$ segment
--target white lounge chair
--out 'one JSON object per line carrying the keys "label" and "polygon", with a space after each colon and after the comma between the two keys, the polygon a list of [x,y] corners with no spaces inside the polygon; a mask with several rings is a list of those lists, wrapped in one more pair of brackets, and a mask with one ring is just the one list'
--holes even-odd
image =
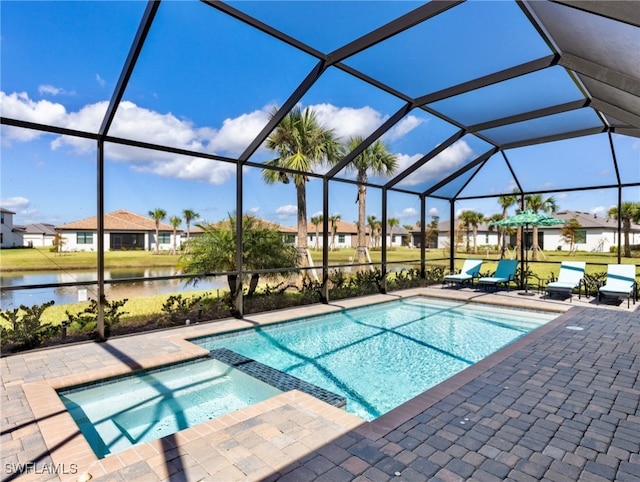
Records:
{"label": "white lounge chair", "polygon": [[482,277],[478,279],[478,286],[482,285],[484,287],[493,286],[497,288],[500,284],[506,285],[508,290],[510,289],[509,283],[515,280],[515,276],[518,264],[518,260],[503,260],[505,259],[499,261],[496,271],[492,277]]}
{"label": "white lounge chair", "polygon": [[469,282],[473,288],[473,280],[479,277],[479,274],[482,263],[482,259],[466,259],[460,272],[456,274],[452,274],[444,276],[443,283],[443,288],[447,283],[452,284],[461,284]]}
{"label": "white lounge chair", "polygon": [[559,293],[565,295],[569,295],[571,302],[574,288],[578,288],[579,299],[580,298],[582,285],[585,271],[586,263],[584,262],[570,261],[563,261],[561,264],[558,279],[555,281],[548,283],[545,288],[546,293],[550,296],[555,293]]}
{"label": "white lounge chair", "polygon": [[638,294],[638,285],[635,278],[636,274],[636,266],[629,264],[609,264],[607,271],[607,278],[604,286],[600,287],[597,296],[597,302],[598,304],[602,296],[611,297],[620,299],[627,298],[629,308],[630,304],[629,300],[633,295],[633,302],[636,302]]}

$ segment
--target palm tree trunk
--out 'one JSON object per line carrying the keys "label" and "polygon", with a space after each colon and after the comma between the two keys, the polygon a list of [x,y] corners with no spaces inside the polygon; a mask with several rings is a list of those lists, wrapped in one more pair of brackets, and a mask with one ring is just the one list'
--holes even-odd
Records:
{"label": "palm tree trunk", "polygon": [[247,296],[252,296],[255,292],[258,285],[259,278],[259,274],[255,273],[251,275],[251,277],[247,294]]}
{"label": "palm tree trunk", "polygon": [[631,228],[631,221],[628,217],[624,219],[623,225],[624,243],[624,257],[631,258],[631,249],[629,235]]}
{"label": "palm tree trunk", "polygon": [[[358,215],[357,238],[357,243],[358,263],[363,265],[366,261],[366,189],[366,185],[362,184],[358,184]],[[367,268],[363,267],[359,268],[363,270]]]}
{"label": "palm tree trunk", "polygon": [[533,226],[532,231],[532,261],[537,261],[538,259],[538,253],[539,247],[537,242],[538,236],[538,226]]}
{"label": "palm tree trunk", "polygon": [[474,227],[473,231],[474,241],[474,254],[477,254],[478,251],[477,246],[477,227]]}
{"label": "palm tree trunk", "polygon": [[[296,184],[296,188],[298,211],[297,215],[298,243],[299,266],[304,267],[308,266],[307,251],[307,227],[306,214],[307,210],[306,201],[306,190],[304,182],[300,184]],[[302,276],[306,277],[308,273],[305,269]]]}
{"label": "palm tree trunk", "polygon": [[232,301],[235,297],[237,284],[236,286],[236,283],[238,275],[234,274],[228,274],[227,277],[228,285],[230,290],[230,294]]}

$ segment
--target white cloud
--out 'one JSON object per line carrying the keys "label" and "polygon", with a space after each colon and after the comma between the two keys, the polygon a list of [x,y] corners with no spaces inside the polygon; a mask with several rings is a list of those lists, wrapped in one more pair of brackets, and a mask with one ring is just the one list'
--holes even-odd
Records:
{"label": "white cloud", "polygon": [[608,208],[607,208],[603,206],[598,206],[590,209],[590,213],[597,215],[604,216],[606,216],[608,212]]}
{"label": "white cloud", "polygon": [[42,85],[38,87],[38,91],[41,95],[48,94],[55,96],[59,94],[64,92],[63,89],[55,87],[51,85]]}
{"label": "white cloud", "polygon": [[404,118],[391,129],[381,137],[384,141],[393,141],[403,137],[424,122],[425,120],[412,115],[410,115]]}
{"label": "white cloud", "polygon": [[24,210],[28,208],[30,204],[30,200],[24,197],[12,197],[10,198],[5,198],[0,200],[0,205],[4,208],[17,213]]}
{"label": "white cloud", "polygon": [[276,212],[277,218],[281,220],[290,218],[292,216],[296,215],[298,211],[297,206],[289,204],[290,205],[287,205],[281,206],[276,209]]}
{"label": "white cloud", "polygon": [[[31,100],[26,92],[7,94],[0,91],[0,109],[4,117],[20,119],[30,122],[34,122],[59,126],[64,126],[67,114],[66,109],[60,104],[51,102],[47,100],[35,101]],[[12,140],[23,142],[31,141],[39,137],[43,134],[33,130],[14,128],[9,126],[3,129],[3,137],[5,145]]]}
{"label": "white cloud", "polygon": [[[399,183],[399,185],[411,186],[435,179],[440,179],[454,172],[472,158],[474,153],[470,146],[464,141],[458,141],[430,160],[421,167]],[[413,164],[423,156],[419,154],[412,156],[402,155],[398,156],[398,173],[402,171]]]}
{"label": "white cloud", "polygon": [[[178,118],[172,113],[161,113],[141,107],[129,101],[123,101],[119,107],[108,135],[231,157],[239,155],[267,123],[273,106],[268,105],[261,109],[232,118],[225,119],[220,128],[195,126],[190,120]],[[235,176],[235,168],[233,164],[156,152],[108,143],[106,153],[107,160],[130,163],[134,169],[163,176],[204,181],[213,184],[223,183]],[[5,116],[84,131],[98,132],[108,107],[108,100],[86,105],[76,112],[68,112],[62,104],[43,100],[33,102],[25,92],[8,94],[0,92],[0,106]],[[384,121],[385,117],[371,107],[365,107],[357,109],[344,107],[340,108],[329,104],[319,104],[312,107],[316,112],[321,123],[335,130],[338,137],[345,139],[353,135],[368,135]],[[95,141],[58,135],[51,144],[52,149],[70,148],[73,153],[84,154],[95,152],[96,146]],[[12,141],[26,142],[39,137],[40,133],[23,129],[17,129],[5,126],[3,130],[3,143],[8,144]],[[395,130],[394,136],[400,136],[414,128],[420,121],[409,115]],[[43,92],[60,93],[64,91],[51,86],[42,86]],[[101,77],[96,74],[96,81],[101,82]]]}
{"label": "white cloud", "polygon": [[419,215],[418,211],[414,208],[409,207],[402,210],[402,212],[396,216],[402,219],[407,218],[414,218]]}
{"label": "white cloud", "polygon": [[248,212],[254,215],[255,215],[260,211],[260,207],[253,207],[249,209],[248,208]]}
{"label": "white cloud", "polygon": [[225,119],[222,126],[218,132],[213,129],[206,129],[201,132],[202,136],[211,138],[207,146],[209,152],[221,152],[231,156],[237,156],[247,147],[266,125],[269,119],[269,112],[273,109],[268,106],[260,110],[245,114],[233,119]]}
{"label": "white cloud", "polygon": [[366,137],[385,121],[387,117],[382,115],[377,111],[369,106],[357,109],[348,107],[337,107],[330,104],[317,104],[317,105],[308,106],[315,111],[318,120],[320,124],[335,130],[335,134],[341,141],[357,135]]}
{"label": "white cloud", "polygon": [[428,215],[432,217],[437,216],[439,216],[439,212],[437,208],[435,207],[429,208]]}
{"label": "white cloud", "polygon": [[96,80],[101,87],[104,87],[106,83],[106,81],[98,74],[96,74]]}

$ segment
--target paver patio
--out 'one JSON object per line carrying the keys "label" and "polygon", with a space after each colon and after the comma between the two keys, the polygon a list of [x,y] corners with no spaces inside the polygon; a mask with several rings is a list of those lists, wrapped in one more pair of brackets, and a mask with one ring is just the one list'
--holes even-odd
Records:
{"label": "paver patio", "polygon": [[[564,302],[519,297],[514,293],[479,293],[472,290],[444,290],[433,288],[408,291],[249,317],[246,321],[229,320],[116,339],[100,344],[88,343],[26,353],[2,358],[2,480],[74,480],[91,473],[92,480],[242,481],[246,480],[399,481],[448,480],[576,481],[640,480],[640,382],[640,317],[637,308],[596,307],[588,300]],[[56,388],[198,356],[205,350],[186,342],[185,338],[332,310],[416,293],[560,310],[557,319],[394,410],[369,423],[300,392],[289,392],[170,436],[97,460],[55,393]]]}

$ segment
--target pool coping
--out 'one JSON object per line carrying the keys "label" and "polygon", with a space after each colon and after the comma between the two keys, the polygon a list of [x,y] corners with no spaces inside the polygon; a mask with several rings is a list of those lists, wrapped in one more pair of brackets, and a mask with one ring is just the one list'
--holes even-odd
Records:
{"label": "pool coping", "polygon": [[[135,369],[121,361],[118,365],[23,384],[23,389],[54,464],[72,460],[95,476],[119,470],[134,462],[163,453],[162,439],[136,446],[122,452],[98,459],[66,409],[56,390],[146,369],[205,356],[209,351],[192,343],[189,339],[301,318],[299,308],[257,315],[240,320],[233,319],[192,325],[175,331],[167,331],[161,335],[167,342],[175,344],[179,351],[169,354],[165,353],[146,359],[138,360]],[[566,305],[551,310],[540,308],[547,304],[538,300],[538,311],[557,311],[558,317],[489,356],[378,418],[369,422],[304,393],[294,390],[174,434],[176,440],[185,442],[236,424],[286,403],[291,404],[301,410],[314,410],[344,427],[344,431],[354,430],[371,440],[377,440],[392,430],[505,359],[521,347],[530,343],[563,322],[567,315],[561,313],[577,308]],[[300,307],[309,315],[326,313],[413,296],[436,297],[508,307],[529,309],[537,304],[524,300],[515,302],[507,300],[478,301],[468,298],[451,296],[450,291],[439,295],[423,289],[415,289],[397,293],[345,300],[326,305],[320,305],[311,310],[306,306]]]}

